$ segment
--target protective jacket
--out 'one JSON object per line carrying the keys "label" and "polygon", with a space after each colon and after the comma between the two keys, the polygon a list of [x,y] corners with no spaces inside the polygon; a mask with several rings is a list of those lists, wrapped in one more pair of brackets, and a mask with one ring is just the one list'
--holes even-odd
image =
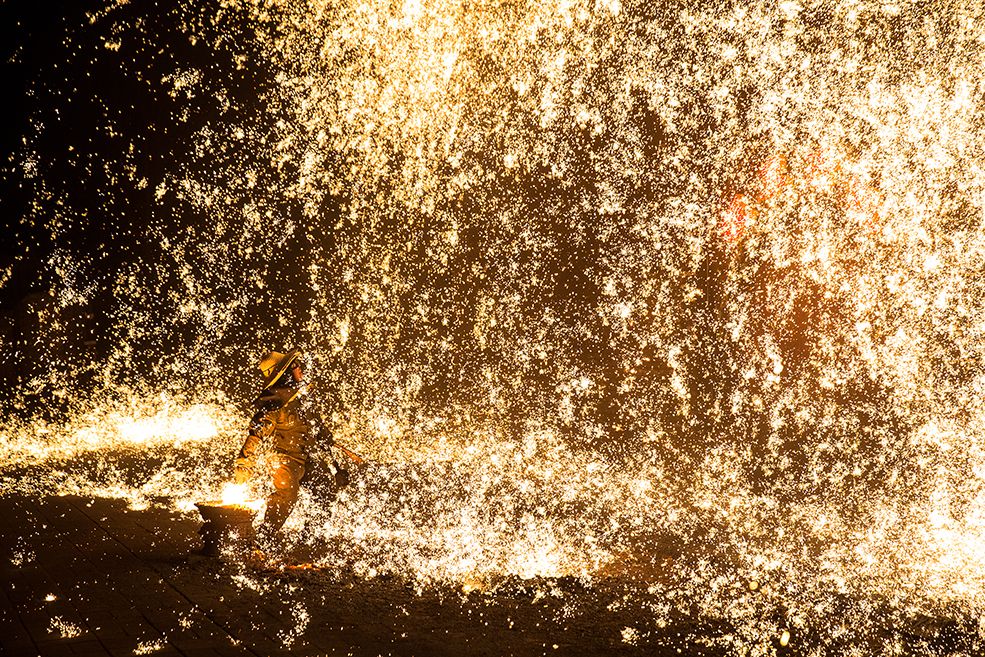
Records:
{"label": "protective jacket", "polygon": [[236,460],[236,470],[251,474],[254,468],[257,449],[264,440],[268,441],[273,452],[279,456],[303,465],[307,462],[310,450],[314,447],[316,434],[320,432],[320,427],[306,419],[301,397],[304,390],[297,385],[288,384],[265,389],[253,403],[257,409],[250,423],[247,437]]}

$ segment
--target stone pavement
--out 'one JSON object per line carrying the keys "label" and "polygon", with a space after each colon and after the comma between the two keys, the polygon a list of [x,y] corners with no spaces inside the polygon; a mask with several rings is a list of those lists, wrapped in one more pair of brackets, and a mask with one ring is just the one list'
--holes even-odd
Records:
{"label": "stone pavement", "polygon": [[[156,507],[132,511],[123,500],[66,496],[38,498],[0,495],[0,657],[123,656],[144,655],[189,657],[311,655],[451,657],[553,655],[576,656],[621,655],[660,656],[737,654],[727,647],[735,629],[682,616],[669,617],[658,613],[664,603],[659,591],[651,597],[647,585],[654,573],[601,573],[589,587],[575,579],[503,582],[487,593],[467,593],[453,587],[420,590],[396,577],[357,578],[343,568],[325,571],[305,566],[303,555],[290,555],[281,563],[201,556],[197,517]],[[983,655],[976,617],[968,627],[944,616],[898,629],[887,624],[883,634],[851,637],[815,653],[820,636],[796,635],[794,646],[773,645],[776,654],[876,654],[878,644],[903,646],[902,654]]]}
{"label": "stone pavement", "polygon": [[0,599],[0,640],[4,655],[22,655],[226,655],[250,653],[269,647],[259,640],[255,649],[243,649],[243,638],[231,631],[232,607],[223,600],[222,591],[209,586],[209,580],[177,582],[174,577],[174,566],[182,562],[193,566],[197,538],[195,524],[184,517],[159,510],[130,511],[122,502],[56,496],[40,500],[7,497],[0,500],[3,531],[0,537],[0,575],[3,584]]}
{"label": "stone pavement", "polygon": [[[51,496],[42,499],[0,496],[0,656],[125,656],[147,654],[160,656],[211,657],[231,655],[452,655],[619,654],[630,650],[619,634],[627,620],[604,610],[604,600],[588,605],[580,620],[566,610],[567,599],[521,592],[514,596],[468,596],[455,589],[422,592],[391,578],[368,580],[335,575],[334,579],[311,570],[245,566],[241,563],[199,556],[198,520],[159,508],[132,511],[122,500]],[[654,651],[652,644],[646,654],[678,654],[676,650]]]}
{"label": "stone pavement", "polygon": [[[0,498],[0,592],[0,656],[177,655],[211,657],[229,655],[322,654],[387,654],[402,637],[404,654],[428,654],[428,641],[405,641],[409,623],[397,617],[385,591],[372,596],[372,585],[362,586],[357,599],[346,597],[344,583],[312,592],[285,577],[285,584],[268,571],[253,577],[250,570],[199,555],[198,522],[189,517],[154,508],[134,512],[120,500],[50,497],[42,500],[10,497]],[[314,628],[313,617],[312,601],[316,604],[319,626]]]}

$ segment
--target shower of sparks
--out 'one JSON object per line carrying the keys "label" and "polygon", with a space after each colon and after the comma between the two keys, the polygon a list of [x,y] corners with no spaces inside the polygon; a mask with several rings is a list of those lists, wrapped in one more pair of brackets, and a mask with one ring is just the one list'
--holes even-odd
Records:
{"label": "shower of sparks", "polygon": [[139,642],[132,652],[135,655],[148,655],[164,649],[167,645],[165,641],[159,639],[155,641],[145,641]]}
{"label": "shower of sparks", "polygon": [[83,635],[85,631],[77,625],[66,621],[59,617],[55,617],[51,621],[49,629],[49,633],[57,634],[62,638],[75,638]]}
{"label": "shower of sparks", "polygon": [[[55,287],[36,311],[48,345],[58,345],[72,311],[111,292],[120,321],[105,359],[81,365],[58,357],[25,383],[25,395],[46,395],[64,410],[39,420],[11,401],[0,434],[0,491],[100,495],[193,511],[193,502],[222,498],[248,418],[246,384],[271,335],[303,335],[318,399],[337,440],[371,459],[331,503],[306,490],[284,530],[293,542],[326,544],[364,577],[394,572],[417,582],[483,592],[506,578],[636,576],[664,598],[651,612],[663,624],[686,612],[729,624],[733,632],[708,642],[760,655],[810,632],[820,649],[878,629],[870,611],[878,607],[899,618],[985,618],[985,287],[985,14],[980,3],[923,4],[881,1],[688,4],[586,0],[529,3],[228,1],[212,16],[183,25],[193,45],[207,36],[220,55],[267,79],[252,107],[243,107],[203,68],[178,68],[146,84],[162,89],[192,134],[163,173],[144,172],[132,153],[108,164],[114,201],[147,188],[158,202],[207,218],[207,228],[130,218],[141,245],[101,292],[87,273],[95,260],[58,250],[48,263]],[[39,124],[21,154],[22,176],[36,181],[35,221],[56,243],[85,212],[64,199],[31,146],[46,134]],[[148,36],[122,1],[93,16],[85,29],[105,32],[104,56],[137,57]],[[646,634],[627,625],[621,640],[642,645]],[[148,372],[140,386],[116,378],[120,372]],[[259,314],[272,323],[256,334],[244,326]],[[198,111],[201,102],[219,107],[215,117]]]}

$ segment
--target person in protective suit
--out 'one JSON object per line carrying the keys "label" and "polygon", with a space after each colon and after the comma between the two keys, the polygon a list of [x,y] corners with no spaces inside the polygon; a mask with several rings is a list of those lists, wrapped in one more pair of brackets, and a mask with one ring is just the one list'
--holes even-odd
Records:
{"label": "person in protective suit", "polygon": [[[285,354],[270,351],[258,365],[264,376],[263,389],[254,402],[256,411],[250,423],[247,437],[235,461],[234,478],[236,483],[245,483],[253,476],[257,451],[263,441],[268,439],[271,448],[270,465],[274,489],[268,500],[260,537],[269,538],[275,535],[285,522],[296,502],[301,482],[310,463],[312,450],[316,445],[316,431],[326,449],[333,445],[330,434],[326,437],[320,424],[309,422],[304,407],[304,398],[310,387],[303,379],[303,365],[300,351],[294,350]],[[333,458],[337,485],[344,485],[346,473]]]}

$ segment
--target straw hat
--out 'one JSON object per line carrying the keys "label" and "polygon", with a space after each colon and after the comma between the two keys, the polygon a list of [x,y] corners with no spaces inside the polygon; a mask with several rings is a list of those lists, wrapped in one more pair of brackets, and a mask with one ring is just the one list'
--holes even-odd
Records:
{"label": "straw hat", "polygon": [[263,357],[259,364],[259,368],[263,374],[264,378],[263,388],[265,389],[269,387],[281,377],[295,359],[300,358],[301,352],[297,350],[292,350],[286,354],[275,352],[270,352]]}

